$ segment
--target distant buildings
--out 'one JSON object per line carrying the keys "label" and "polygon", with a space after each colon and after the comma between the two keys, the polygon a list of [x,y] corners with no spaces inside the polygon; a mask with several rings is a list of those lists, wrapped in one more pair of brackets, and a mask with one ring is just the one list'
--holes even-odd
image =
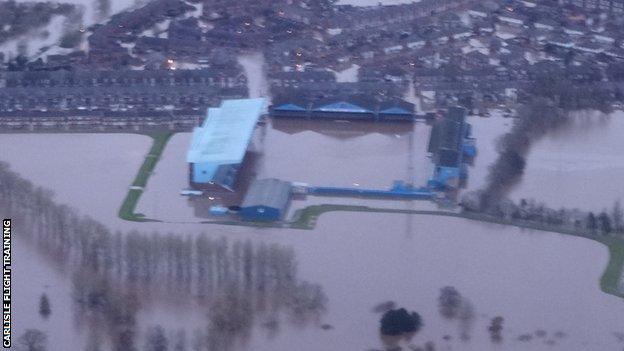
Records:
{"label": "distant buildings", "polygon": [[202,70],[186,70],[124,71],[112,70],[72,71],[10,72],[0,72],[0,112],[36,112],[43,111],[56,112],[60,116],[69,111],[95,111],[99,110],[136,112],[143,111],[147,116],[153,111],[195,110],[199,116],[208,106],[214,105],[223,98],[239,98],[247,95],[246,78],[241,71],[234,69],[204,69]]}
{"label": "distant buildings", "polygon": [[346,6],[338,9],[333,16],[329,18],[326,24],[326,28],[340,28],[359,29],[369,27],[377,27],[392,24],[411,22],[418,19],[454,9],[471,4],[477,3],[471,0],[423,0],[408,4],[381,6],[376,6],[361,8],[350,7]]}
{"label": "distant buildings", "polygon": [[597,10],[604,11],[610,13],[619,14],[624,13],[624,0],[558,0],[562,4],[575,6],[587,10]]}

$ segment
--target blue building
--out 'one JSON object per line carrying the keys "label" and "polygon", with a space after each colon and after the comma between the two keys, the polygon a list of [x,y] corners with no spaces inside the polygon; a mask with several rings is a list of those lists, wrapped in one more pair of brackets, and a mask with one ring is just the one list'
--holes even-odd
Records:
{"label": "blue building", "polygon": [[261,115],[266,100],[261,99],[250,99],[224,100],[219,108],[208,108],[208,114],[202,126],[195,128],[187,155],[187,161],[189,165],[189,180],[192,188],[206,190],[221,190],[234,191],[237,184],[237,175],[244,161],[245,156],[256,125]]}
{"label": "blue building", "polygon": [[460,187],[461,183],[466,180],[468,175],[467,168],[467,162],[476,155],[476,150],[475,141],[471,136],[471,126],[466,121],[467,113],[466,109],[458,107],[451,107],[445,114],[444,118],[434,124],[430,137],[428,149],[432,156],[434,165],[434,171],[429,183],[430,186],[440,189],[455,189]]}
{"label": "blue building", "polygon": [[415,118],[415,106],[408,102],[398,99],[391,99],[380,101],[368,96],[355,95],[353,96],[334,97],[319,99],[309,99],[293,96],[286,96],[278,97],[274,100],[274,104],[270,108],[270,116],[278,118],[289,118],[329,120],[338,119],[354,120],[377,121],[413,121]]}
{"label": "blue building", "polygon": [[378,116],[378,120],[383,121],[411,121],[415,119],[415,106],[408,102],[401,100],[391,100],[382,102],[379,107]]}
{"label": "blue building", "polygon": [[329,98],[318,100],[312,104],[312,118],[319,119],[348,119],[371,120],[376,120],[376,106],[371,99],[360,97],[338,98]]}
{"label": "blue building", "polygon": [[250,187],[246,194],[241,207],[240,215],[243,220],[252,221],[261,221],[268,222],[281,220],[285,215],[290,204],[292,193],[292,185],[288,182],[270,178],[268,179],[255,180]]}
{"label": "blue building", "polygon": [[289,96],[287,97],[278,97],[274,99],[274,103],[270,108],[270,112],[271,116],[275,117],[298,118],[306,118],[306,119],[311,117],[311,102],[306,99],[295,96]]}

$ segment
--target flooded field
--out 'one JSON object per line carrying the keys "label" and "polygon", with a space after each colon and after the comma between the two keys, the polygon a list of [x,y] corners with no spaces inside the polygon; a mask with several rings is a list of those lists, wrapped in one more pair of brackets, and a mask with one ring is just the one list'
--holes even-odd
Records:
{"label": "flooded field", "polygon": [[469,169],[469,177],[467,185],[467,190],[476,190],[486,185],[486,177],[488,173],[488,166],[494,162],[498,156],[496,147],[499,137],[510,130],[513,124],[513,119],[503,117],[494,113],[492,117],[487,118],[476,116],[469,116],[468,121],[472,126],[472,135],[477,138],[477,144],[478,152],[477,156],[474,160],[474,164]]}
{"label": "flooded field", "polygon": [[[320,186],[334,186],[388,189],[395,180],[411,181],[420,186],[425,184],[431,173],[430,161],[426,156],[426,149],[430,127],[421,122],[413,126],[409,124],[388,124],[333,122],[306,122],[287,120],[272,121],[265,129],[257,131],[258,147],[263,153],[257,162],[255,172],[258,178],[274,178]],[[195,221],[206,216],[207,206],[203,206],[200,200],[191,200],[178,194],[181,189],[188,187],[188,165],[184,162],[191,135],[186,132],[173,137],[159,162],[136,211],[144,214],[149,218],[171,221]],[[359,203],[357,199],[341,199],[341,203]],[[302,207],[306,202],[294,206]]]}
{"label": "flooded field", "polygon": [[591,211],[600,211],[604,208],[610,209],[616,200],[624,200],[624,187],[621,181],[624,177],[624,158],[622,154],[624,147],[624,112],[618,112],[608,117],[597,117],[579,116],[572,124],[535,143],[532,147],[527,159],[527,165],[523,180],[511,193],[514,199],[527,198],[542,201],[554,208],[568,207]]}
{"label": "flooded field", "polygon": [[[270,231],[259,229],[210,227],[211,238],[227,234],[229,239],[250,238],[255,242],[276,242],[293,248],[300,277],[320,285],[328,298],[327,311],[317,323],[301,325],[288,319],[280,319],[278,328],[255,327],[250,335],[232,337],[230,350],[311,350],[377,349],[385,347],[378,333],[379,315],[370,310],[383,301],[393,301],[422,315],[425,326],[410,342],[404,341],[400,345],[421,345],[430,340],[444,350],[542,350],[548,342],[552,350],[588,349],[609,350],[621,346],[615,335],[624,323],[621,299],[601,293],[596,283],[607,261],[606,248],[589,241],[556,234],[525,232],[513,228],[432,217],[374,214],[329,214],[322,217],[313,233],[289,230]],[[52,324],[65,326],[66,340],[79,347],[88,337],[87,330],[76,325],[66,307],[70,302],[67,276],[48,268],[41,271],[42,259],[20,261],[20,269],[15,274],[15,291],[20,297],[16,304],[16,332],[27,326],[49,331]],[[182,302],[170,293],[169,298],[142,304],[136,316],[140,331],[159,323],[172,332],[183,328],[189,336],[206,324],[211,312],[193,299]],[[453,285],[473,307],[474,313],[467,327],[456,320],[449,321],[439,316],[437,302],[440,287]],[[505,320],[502,343],[492,343],[486,329],[493,316],[502,316]],[[36,312],[37,298],[42,291],[50,295],[53,311],[51,319],[43,322]],[[39,257],[30,246],[16,248],[16,255]],[[462,342],[458,336],[466,327],[471,340]],[[49,350],[67,350],[67,342],[54,346]],[[531,341],[519,341],[519,336],[532,335]],[[19,294],[23,289],[30,293]]]}
{"label": "flooded field", "polygon": [[116,217],[119,207],[151,144],[151,137],[133,134],[0,134],[0,161],[7,161],[14,170],[35,184],[53,191],[57,202],[75,207],[97,220],[109,225],[121,220]]}
{"label": "flooded field", "polygon": [[[260,312],[249,334],[228,336],[229,350],[365,350],[386,348],[378,333],[380,315],[370,310],[386,300],[421,314],[425,327],[409,341],[400,341],[401,346],[421,346],[432,340],[438,350],[618,350],[624,347],[616,336],[624,332],[624,306],[621,299],[600,292],[598,281],[608,259],[606,248],[592,241],[561,235],[441,217],[360,213],[332,213],[321,216],[314,231],[284,230],[173,223],[148,224],[124,222],[116,218],[116,212],[151,142],[144,136],[116,134],[99,135],[35,134],[29,135],[0,135],[0,160],[9,162],[14,170],[35,183],[54,190],[58,202],[71,205],[114,229],[190,233],[206,232],[209,239],[225,236],[230,240],[250,240],[254,245],[276,243],[292,250],[298,278],[320,286],[327,298],[326,310],[318,320],[306,323],[288,317],[275,321]],[[387,187],[392,180],[422,177],[420,172],[409,172],[410,165],[416,170],[426,167],[423,146],[427,140],[410,143],[410,131],[390,129],[373,133],[364,126],[339,129],[317,126],[317,130],[276,125],[266,131],[264,150],[269,152],[258,171],[262,175],[325,185],[349,185],[356,181],[370,187]],[[566,129],[539,142],[532,148],[525,177],[512,196],[529,196],[554,204],[598,207],[603,200],[608,207],[618,193],[617,180],[623,179],[616,154],[624,147],[621,141],[624,125],[618,113],[608,121]],[[49,333],[62,329],[65,343],[50,342],[50,350],[82,349],[93,336],[77,322],[70,273],[60,269],[25,240],[15,240],[15,336],[32,326]],[[137,210],[151,216],[161,216],[180,221],[195,218],[193,207],[176,193],[187,184],[185,155],[189,134],[178,134],[172,139],[147,188]],[[150,327],[160,323],[173,333],[183,328],[189,340],[199,330],[203,330],[214,311],[174,293],[140,305],[135,318],[141,335]],[[489,164],[496,156],[493,146],[496,138],[508,129],[511,119],[471,117],[480,152],[470,172],[469,188],[479,188]],[[440,288],[453,285],[473,307],[472,317],[465,323],[440,317],[437,304]],[[487,327],[494,316],[504,317],[502,343],[492,342]],[[38,297],[45,291],[50,298],[53,312],[46,322],[37,313]],[[413,140],[427,139],[427,126],[417,124]],[[585,160],[589,174],[572,164],[573,159]],[[469,341],[459,340],[464,331],[471,337]],[[194,350],[190,341],[186,349]]]}

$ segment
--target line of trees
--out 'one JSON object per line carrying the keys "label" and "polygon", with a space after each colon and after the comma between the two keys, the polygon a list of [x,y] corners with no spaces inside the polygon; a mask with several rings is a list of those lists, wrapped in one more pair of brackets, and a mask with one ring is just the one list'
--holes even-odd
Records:
{"label": "line of trees", "polygon": [[521,199],[518,203],[506,198],[496,198],[488,197],[487,202],[482,199],[487,196],[484,191],[475,191],[464,194],[460,203],[464,211],[483,213],[507,220],[522,220],[553,227],[557,227],[567,230],[571,230],[589,235],[607,235],[624,236],[624,213],[620,200],[615,201],[610,210],[604,209],[599,212],[594,212],[563,208],[557,209],[549,208],[543,203],[530,199]]}
{"label": "line of trees", "polygon": [[179,303],[189,302],[191,296],[199,298],[198,306],[205,309],[208,316],[204,347],[196,350],[223,350],[237,337],[249,336],[254,323],[269,320],[279,320],[281,316],[299,324],[317,321],[324,311],[327,299],[320,286],[298,279],[295,255],[293,249],[274,244],[234,241],[203,235],[186,235],[133,232],[113,232],[97,221],[80,215],[69,207],[54,203],[51,192],[35,186],[10,170],[7,164],[0,162],[0,212],[11,217],[20,236],[51,257],[56,264],[72,271],[74,298],[79,319],[97,329],[106,330],[116,350],[135,350],[138,335],[135,315],[140,308],[161,298],[174,296]]}

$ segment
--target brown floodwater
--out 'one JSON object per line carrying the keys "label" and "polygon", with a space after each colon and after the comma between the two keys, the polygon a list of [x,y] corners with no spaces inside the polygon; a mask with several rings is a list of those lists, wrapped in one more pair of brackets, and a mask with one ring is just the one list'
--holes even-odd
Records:
{"label": "brown floodwater", "polygon": [[[115,229],[137,229],[196,233],[202,230],[212,237],[226,236],[229,240],[250,239],[254,242],[277,243],[293,249],[298,266],[298,278],[320,285],[328,299],[326,312],[318,323],[302,325],[281,319],[277,328],[255,327],[251,334],[233,342],[232,350],[362,350],[384,348],[378,334],[379,315],[370,311],[375,305],[390,300],[422,315],[425,327],[410,341],[401,341],[401,345],[421,346],[428,341],[435,342],[438,350],[616,350],[624,347],[613,334],[624,331],[624,306],[621,299],[600,292],[598,281],[609,257],[606,248],[592,241],[561,235],[441,217],[360,213],[332,213],[321,216],[314,231],[265,229],[177,223],[150,224],[123,222],[115,215],[151,141],[147,137],[121,134],[107,135],[32,134],[28,135],[0,135],[0,160],[8,161],[21,176],[55,191],[57,202],[71,205]],[[269,152],[260,174],[322,185],[348,185],[360,181],[363,186],[388,187],[393,179],[427,178],[426,172],[408,172],[411,161],[415,171],[428,166],[424,151],[428,126],[419,124],[410,143],[410,131],[373,131],[362,125],[335,132],[330,127],[311,130],[278,125],[268,128],[263,149]],[[533,145],[525,177],[511,195],[531,197],[556,205],[577,206],[577,196],[582,196],[593,207],[612,202],[618,191],[607,182],[624,178],[624,172],[613,155],[622,150],[623,124],[616,113],[609,121],[563,130]],[[70,277],[24,240],[15,240],[15,334],[33,326],[57,335],[64,343],[52,342],[49,350],[81,349],[89,338],[89,329],[76,323],[72,303]],[[172,139],[139,205],[139,213],[172,221],[197,221],[192,204],[177,194],[188,182],[184,157],[189,134],[178,134]],[[140,330],[159,323],[173,330],[185,328],[188,334],[201,327],[210,311],[189,303],[157,301],[142,306],[136,317]],[[508,130],[511,119],[471,117],[480,152],[470,172],[469,189],[479,187],[495,154],[493,146],[497,137]],[[474,306],[475,318],[469,326],[470,342],[459,341],[460,323],[443,319],[437,311],[439,288],[452,285]],[[504,316],[503,344],[492,343],[487,330],[491,317]],[[46,322],[37,313],[37,300],[44,291],[50,296],[53,313]],[[309,203],[358,203],[362,200],[309,198]],[[384,201],[376,202],[389,207],[423,206],[422,203]],[[576,155],[587,162],[580,165],[557,164],[559,155],[570,161]],[[522,334],[533,334],[531,341],[517,340]],[[590,174],[582,172],[583,164],[591,166]],[[321,323],[332,326],[327,329],[320,328]],[[578,195],[558,195],[561,191]]]}
{"label": "brown floodwater", "polygon": [[594,115],[590,116],[584,114],[576,117],[570,125],[536,142],[532,147],[527,158],[527,166],[521,183],[513,189],[511,194],[514,199],[527,198],[542,201],[554,208],[571,207],[591,211],[600,211],[605,208],[610,209],[616,200],[624,200],[624,187],[622,181],[624,177],[624,140],[622,136],[624,131],[624,112],[618,112],[609,116]]}

